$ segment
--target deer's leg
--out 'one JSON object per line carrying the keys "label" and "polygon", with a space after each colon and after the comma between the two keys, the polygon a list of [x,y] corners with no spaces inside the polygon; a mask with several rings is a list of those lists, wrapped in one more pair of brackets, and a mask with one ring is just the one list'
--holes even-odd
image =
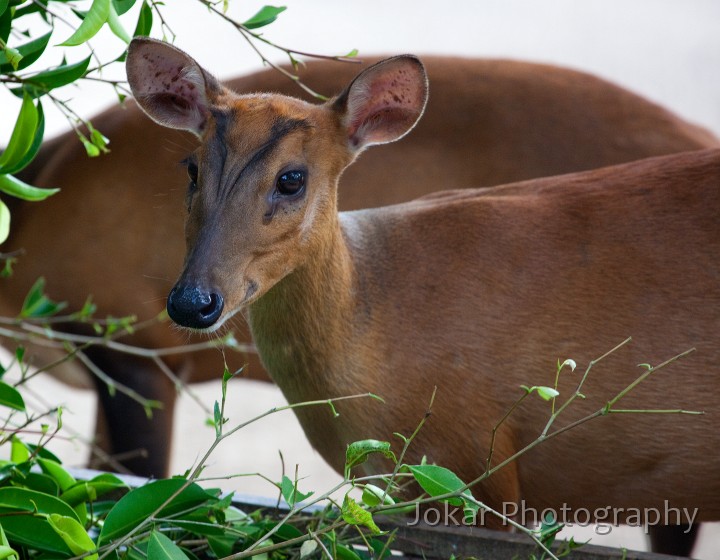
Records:
{"label": "deer's leg", "polygon": [[699,524],[694,524],[690,526],[686,525],[661,525],[649,527],[649,538],[651,549],[654,552],[671,555],[689,557],[695,544],[698,532]]}
{"label": "deer's leg", "polygon": [[160,477],[168,475],[171,440],[176,393],[174,384],[149,360],[118,353],[104,348],[91,348],[86,355],[109,377],[138,393],[144,398],[161,402],[162,409],[153,409],[149,418],[143,406],[120,391],[111,392],[103,381],[93,376],[98,394],[97,444],[109,457],[95,456],[91,461],[91,467],[112,470],[124,470],[136,475],[150,477]]}

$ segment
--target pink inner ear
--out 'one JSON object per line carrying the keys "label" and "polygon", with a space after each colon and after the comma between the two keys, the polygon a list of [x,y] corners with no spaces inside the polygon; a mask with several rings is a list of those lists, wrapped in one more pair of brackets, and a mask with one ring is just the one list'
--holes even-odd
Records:
{"label": "pink inner ear", "polygon": [[381,69],[367,79],[355,84],[348,100],[348,132],[351,144],[356,147],[369,144],[389,142],[399,138],[413,126],[423,109],[425,100],[424,78],[417,69],[406,64],[390,63],[388,69]]}
{"label": "pink inner ear", "polygon": [[142,56],[144,66],[139,85],[143,95],[170,94],[183,99],[192,105],[202,104],[204,100],[203,83],[203,78],[196,67],[185,65],[186,61],[179,59],[173,60],[174,57],[163,56],[152,52],[145,52]]}

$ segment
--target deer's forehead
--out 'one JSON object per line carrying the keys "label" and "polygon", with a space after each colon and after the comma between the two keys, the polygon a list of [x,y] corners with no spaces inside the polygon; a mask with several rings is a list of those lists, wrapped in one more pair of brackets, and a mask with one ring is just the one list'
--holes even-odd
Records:
{"label": "deer's forehead", "polygon": [[297,99],[276,95],[265,94],[261,95],[235,96],[211,108],[212,116],[198,154],[200,160],[212,161],[224,168],[264,162],[277,156],[290,156],[298,148],[305,149],[308,145],[325,144],[332,141],[339,126],[339,120],[334,118],[334,113],[321,105],[313,105]]}

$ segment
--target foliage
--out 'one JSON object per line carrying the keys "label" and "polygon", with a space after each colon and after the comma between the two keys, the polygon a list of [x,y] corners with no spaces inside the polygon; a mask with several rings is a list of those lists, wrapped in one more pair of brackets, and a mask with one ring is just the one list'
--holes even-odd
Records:
{"label": "foliage", "polygon": [[[220,399],[211,413],[215,439],[197,465],[182,476],[158,480],[130,489],[113,474],[101,474],[87,480],[77,480],[47,448],[47,444],[62,431],[61,409],[34,416],[27,411],[19,387],[1,379],[8,367],[0,368],[0,408],[6,416],[0,430],[0,446],[10,446],[10,459],[0,463],[0,553],[19,558],[122,558],[135,559],[286,558],[293,553],[301,558],[316,554],[335,559],[387,558],[395,537],[376,516],[401,515],[431,502],[441,502],[465,512],[465,523],[473,524],[481,510],[501,517],[535,542],[540,552],[532,558],[559,558],[580,545],[570,540],[553,553],[550,548],[562,526],[553,520],[545,520],[537,530],[520,526],[484,504],[472,492],[479,484],[530,449],[582,423],[613,413],[690,413],[682,410],[619,410],[614,405],[650,375],[683,356],[679,355],[655,367],[644,364],[642,374],[595,412],[560,428],[552,429],[556,420],[576,399],[583,397],[582,388],[594,365],[629,340],[589,364],[573,392],[556,407],[558,380],[562,368],[575,362],[558,363],[551,399],[535,388],[521,387],[521,394],[505,416],[493,428],[485,470],[473,481],[464,481],[444,466],[404,460],[432,410],[434,396],[412,435],[396,434],[402,448],[393,450],[393,443],[369,439],[351,443],[346,451],[343,481],[325,491],[302,489],[297,473],[273,482],[285,509],[244,511],[233,505],[231,495],[223,495],[218,488],[205,488],[201,477],[206,463],[218,445],[252,422],[283,410],[311,406],[327,406],[331,415],[338,400],[379,397],[369,394],[278,407],[231,428],[226,409],[228,383],[234,375],[225,371]],[[495,466],[492,461],[495,435],[510,414],[534,393],[549,402],[548,421],[536,440]],[[29,293],[17,325],[36,322],[48,329],[64,307],[46,297],[41,281]],[[375,461],[372,471],[387,465],[387,472],[371,476],[356,476],[355,469],[370,460]],[[107,323],[97,322],[99,336],[85,344],[107,344],[118,330],[108,334]],[[90,303],[74,316],[79,320],[94,322],[93,307]],[[20,385],[28,372],[21,347],[14,356],[23,373]],[[345,496],[340,504],[332,497],[339,492]],[[29,443],[29,438],[37,436],[37,443]],[[29,335],[40,336],[39,332],[27,331]]]}

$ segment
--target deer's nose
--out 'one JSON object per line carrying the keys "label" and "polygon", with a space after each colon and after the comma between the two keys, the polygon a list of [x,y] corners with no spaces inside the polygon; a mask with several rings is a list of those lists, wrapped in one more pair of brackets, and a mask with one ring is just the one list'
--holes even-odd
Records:
{"label": "deer's nose", "polygon": [[170,318],[180,326],[196,329],[203,329],[211,327],[218,319],[222,312],[224,304],[223,298],[220,294],[191,285],[176,285],[169,294],[167,305],[167,310]]}

